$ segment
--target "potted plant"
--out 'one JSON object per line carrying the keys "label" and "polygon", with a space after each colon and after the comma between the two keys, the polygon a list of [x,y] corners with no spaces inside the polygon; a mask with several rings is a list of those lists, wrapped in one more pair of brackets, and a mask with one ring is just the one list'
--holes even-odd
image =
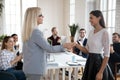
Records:
{"label": "potted plant", "polygon": [[0,42],[2,42],[4,38],[4,37],[8,36],[3,34],[0,36]]}
{"label": "potted plant", "polygon": [[4,35],[4,34],[0,36],[0,49],[2,45],[2,42],[5,36],[6,36],[8,35]]}
{"label": "potted plant", "polygon": [[71,24],[73,25],[69,25],[71,36],[71,42],[74,42],[74,37],[79,26],[78,27],[78,23],[77,25],[75,24]]}

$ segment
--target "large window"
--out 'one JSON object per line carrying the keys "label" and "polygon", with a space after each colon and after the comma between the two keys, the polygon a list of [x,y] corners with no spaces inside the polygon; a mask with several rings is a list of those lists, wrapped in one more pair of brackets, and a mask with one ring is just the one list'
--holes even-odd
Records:
{"label": "large window", "polygon": [[76,23],[75,22],[75,0],[70,0],[70,24]]}
{"label": "large window", "polygon": [[5,27],[4,25],[5,31],[4,33],[8,35],[10,35],[14,33],[18,34],[19,40],[19,44],[21,41],[21,32],[23,19],[25,11],[28,7],[33,7],[37,6],[37,0],[5,0],[5,15],[4,13],[5,17],[5,25],[4,23]]}
{"label": "large window", "polygon": [[11,35],[12,33],[21,34],[22,19],[23,15],[24,17],[24,13],[26,9],[27,8],[33,6],[37,6],[37,0],[5,0],[5,32],[6,34]]}
{"label": "large window", "polygon": [[20,0],[5,0],[5,33],[8,35],[14,34],[12,33],[20,34],[20,32],[19,32],[21,24],[20,23],[21,18],[20,15],[21,17],[20,12]]}
{"label": "large window", "polygon": [[[103,13],[105,20],[105,22],[110,34],[113,34],[111,33],[115,32],[115,18],[116,14],[115,16],[116,12],[116,0],[101,0],[100,8]],[[112,37],[112,36],[111,35],[111,37]]]}

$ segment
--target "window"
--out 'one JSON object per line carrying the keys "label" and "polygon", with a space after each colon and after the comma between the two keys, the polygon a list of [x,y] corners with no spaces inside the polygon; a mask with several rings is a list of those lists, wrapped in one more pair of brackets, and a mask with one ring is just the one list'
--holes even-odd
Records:
{"label": "window", "polygon": [[5,0],[5,31],[6,29],[5,33],[9,35],[14,34],[12,33],[21,34],[21,29],[22,23],[21,25],[22,21],[22,16],[24,16],[24,11],[25,13],[26,8],[33,6],[37,6],[37,0]]}
{"label": "window", "polygon": [[75,22],[75,0],[70,0],[70,24],[76,23]]}
{"label": "window", "polygon": [[5,15],[4,13],[5,17],[5,24],[3,25],[5,25],[4,29],[5,27],[5,32],[4,33],[8,35],[10,35],[14,33],[16,33],[18,35],[19,39],[20,40],[18,40],[20,44],[21,40],[21,32],[23,19],[25,11],[28,7],[33,7],[37,6],[37,0],[5,0]]}
{"label": "window", "polygon": [[20,21],[21,17],[20,16],[20,0],[5,0],[5,33],[8,35],[10,35],[14,33],[19,34],[20,34],[20,31],[18,30],[21,30],[20,25],[21,27]]}
{"label": "window", "polygon": [[116,12],[116,0],[101,0],[100,7],[100,8],[103,13],[103,14],[105,21],[107,27],[112,38],[112,33],[115,32],[115,18],[116,14],[115,16]]}

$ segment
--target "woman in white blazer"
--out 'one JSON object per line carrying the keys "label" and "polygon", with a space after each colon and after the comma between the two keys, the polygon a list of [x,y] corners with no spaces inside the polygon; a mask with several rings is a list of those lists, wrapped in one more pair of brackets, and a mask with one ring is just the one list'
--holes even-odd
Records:
{"label": "woman in white blazer", "polygon": [[28,78],[28,80],[40,80],[40,77],[43,76],[46,72],[46,53],[51,52],[53,53],[60,52],[64,51],[64,48],[71,48],[76,44],[72,43],[66,43],[62,45],[56,46],[52,46],[47,42],[48,41],[44,39],[43,34],[38,28],[38,25],[43,23],[43,18],[44,18],[41,11],[41,8],[37,7],[32,7],[27,9],[24,17],[23,32],[22,36],[23,44],[23,53],[24,57],[23,58],[24,60],[23,69]]}

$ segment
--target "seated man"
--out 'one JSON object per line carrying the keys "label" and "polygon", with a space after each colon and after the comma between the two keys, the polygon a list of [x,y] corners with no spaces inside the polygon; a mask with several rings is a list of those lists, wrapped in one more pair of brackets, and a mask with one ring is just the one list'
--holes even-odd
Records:
{"label": "seated man", "polygon": [[[110,53],[109,64],[111,69],[114,75],[115,73],[115,63],[120,62],[120,34],[116,33],[113,33],[112,38],[113,43],[110,47]],[[120,68],[120,66],[117,67]]]}
{"label": "seated man", "polygon": [[60,45],[61,38],[58,36],[57,28],[55,27],[53,27],[51,31],[52,33],[53,34],[49,37],[48,38],[48,43],[49,41],[51,45],[55,46],[56,45]]}
{"label": "seated man", "polygon": [[[80,34],[78,39],[77,42],[79,44],[83,46],[86,46],[87,40],[87,38],[85,36],[86,32],[84,28],[82,28],[79,30],[79,34]],[[88,54],[82,52],[77,48],[75,46],[74,50],[74,54],[75,53],[78,55],[82,56],[83,58],[87,58],[88,56]]]}

